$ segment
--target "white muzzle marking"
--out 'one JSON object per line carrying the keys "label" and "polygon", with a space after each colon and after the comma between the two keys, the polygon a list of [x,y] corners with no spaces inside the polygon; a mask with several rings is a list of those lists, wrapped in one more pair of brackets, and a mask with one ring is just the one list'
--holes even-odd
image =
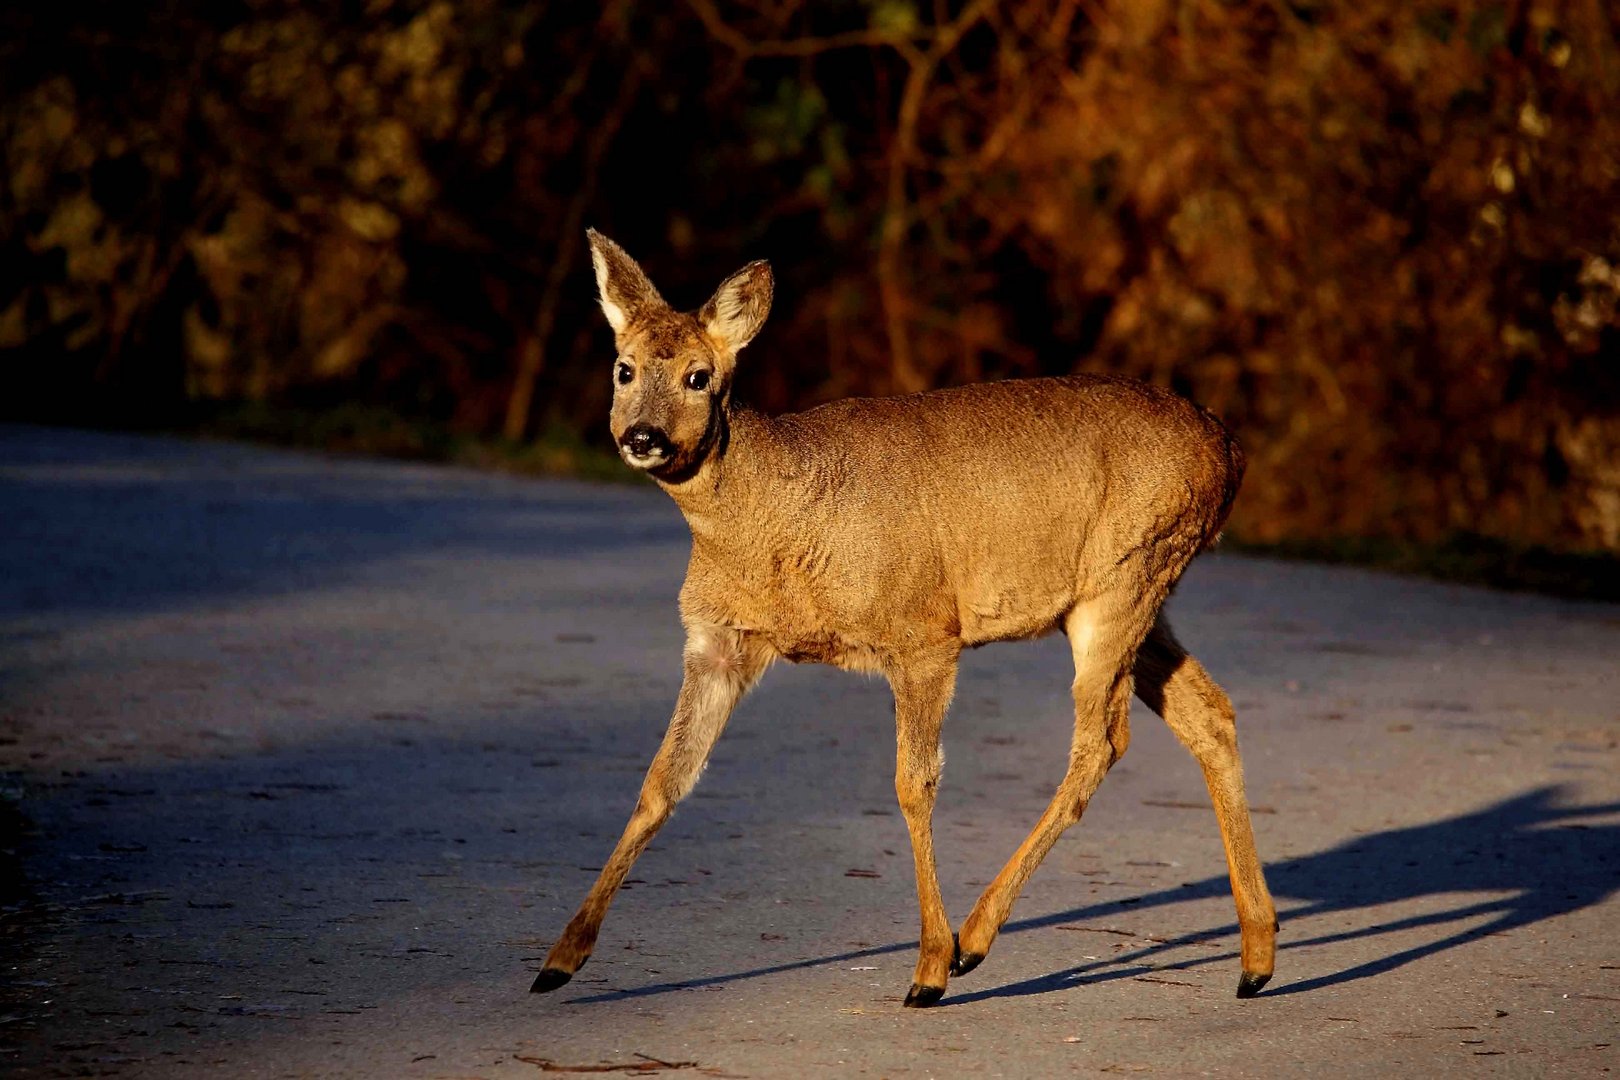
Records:
{"label": "white muzzle marking", "polygon": [[621,445],[619,449],[622,459],[633,468],[644,470],[655,468],[665,463],[669,456],[661,451],[654,451],[644,455],[635,454],[627,447]]}

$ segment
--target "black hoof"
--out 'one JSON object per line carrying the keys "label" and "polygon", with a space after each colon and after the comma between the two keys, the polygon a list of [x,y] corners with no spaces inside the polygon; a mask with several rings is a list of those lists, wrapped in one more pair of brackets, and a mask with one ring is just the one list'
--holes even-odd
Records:
{"label": "black hoof", "polygon": [[960,976],[972,971],[984,960],[984,953],[963,953],[959,952],[953,961],[949,972],[954,976]]}
{"label": "black hoof", "polygon": [[1247,972],[1242,972],[1236,991],[1236,996],[1241,999],[1251,998],[1257,995],[1271,978],[1270,973],[1257,975]]}
{"label": "black hoof", "polygon": [[933,1005],[940,1000],[944,992],[944,987],[931,987],[913,983],[904,1001],[904,1007],[911,1008],[925,1008]]}
{"label": "black hoof", "polygon": [[538,974],[531,987],[531,993],[543,993],[552,991],[566,984],[571,980],[573,973],[560,970],[556,968],[546,967]]}

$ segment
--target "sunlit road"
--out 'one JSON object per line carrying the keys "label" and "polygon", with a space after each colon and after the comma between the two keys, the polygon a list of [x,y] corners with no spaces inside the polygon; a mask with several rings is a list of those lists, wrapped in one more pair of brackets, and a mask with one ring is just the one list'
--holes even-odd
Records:
{"label": "sunlit road", "polygon": [[[916,911],[906,830],[894,803],[891,704],[884,684],[821,668],[777,667],[739,710],[699,788],[637,867],[587,968],[559,993],[530,996],[528,982],[622,826],[679,684],[681,635],[674,607],[688,542],[676,508],[652,487],[608,487],[134,437],[0,426],[0,747],[9,860],[0,959],[0,1071],[13,1075],[523,1077],[615,1064],[619,1075],[804,1076],[1307,1075],[1596,1074],[1620,1063],[1620,609],[1234,556],[1205,557],[1171,603],[1181,635],[1236,700],[1259,842],[1283,922],[1276,980],[1254,1001],[1235,1000],[1237,934],[1215,822],[1197,768],[1154,716],[1138,708],[1130,751],[1035,878],[989,958],[930,1011],[901,1010],[914,958]],[[946,731],[948,762],[936,822],[944,897],[956,922],[1038,816],[1063,769],[1070,725],[1068,650],[1054,639],[969,655]]]}

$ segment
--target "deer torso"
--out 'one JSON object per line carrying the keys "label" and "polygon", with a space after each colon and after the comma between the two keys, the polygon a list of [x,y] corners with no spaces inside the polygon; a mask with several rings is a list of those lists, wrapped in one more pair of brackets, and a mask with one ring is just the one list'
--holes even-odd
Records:
{"label": "deer torso", "polygon": [[935,645],[968,645],[1034,636],[1053,630],[1077,599],[1108,587],[1111,570],[1161,544],[1204,545],[1221,525],[1240,468],[1219,425],[1181,399],[1138,383],[1080,376],[993,383],[900,398],[851,399],[771,420],[739,409],[730,416],[730,437],[724,454],[685,485],[669,488],[693,528],[693,549],[681,606],[686,620],[755,631],[786,658],[864,670]]}

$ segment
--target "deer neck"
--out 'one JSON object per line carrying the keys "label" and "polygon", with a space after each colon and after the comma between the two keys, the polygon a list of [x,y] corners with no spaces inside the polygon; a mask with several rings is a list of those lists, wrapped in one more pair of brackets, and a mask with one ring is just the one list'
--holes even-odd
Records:
{"label": "deer neck", "polygon": [[722,429],[709,456],[690,477],[677,484],[660,482],[660,486],[674,499],[699,542],[714,543],[751,534],[750,524],[758,527],[760,514],[770,512],[772,488],[779,488],[785,463],[768,419],[746,409],[728,408],[722,416]]}

